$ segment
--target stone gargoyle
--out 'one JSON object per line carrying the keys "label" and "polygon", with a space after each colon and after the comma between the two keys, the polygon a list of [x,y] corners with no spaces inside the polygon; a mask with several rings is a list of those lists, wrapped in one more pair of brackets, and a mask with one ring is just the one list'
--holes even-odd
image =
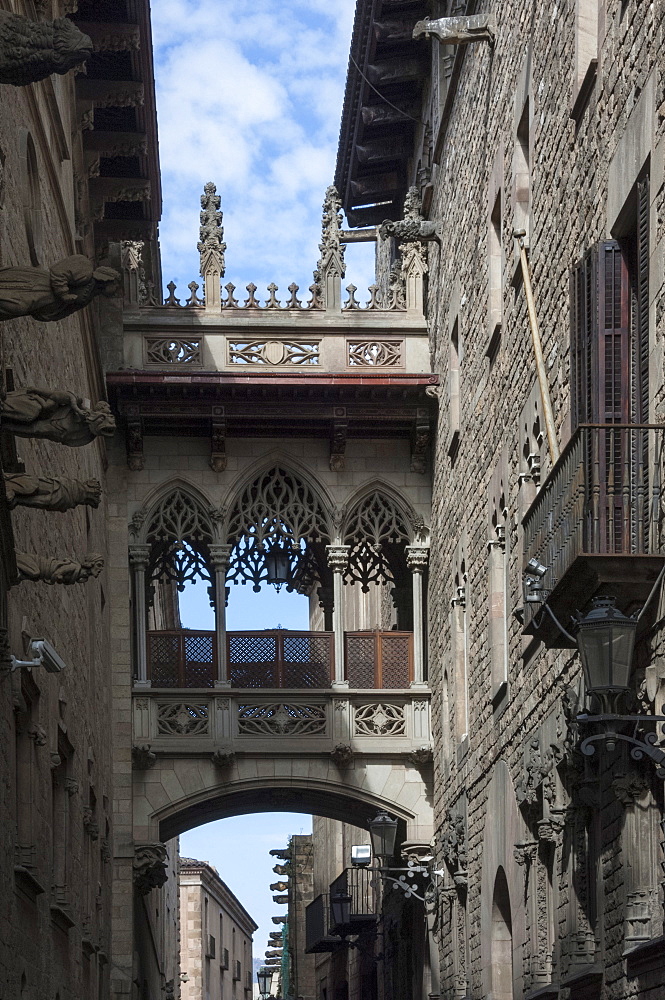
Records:
{"label": "stone gargoyle", "polygon": [[0,404],[0,426],[20,437],[48,439],[72,447],[80,447],[90,443],[99,435],[112,436],[115,431],[115,419],[106,401],[100,401],[91,409],[83,408],[83,400],[70,392],[27,387],[20,390],[8,392]]}
{"label": "stone gargoyle", "polygon": [[444,17],[437,19],[425,19],[417,22],[413,30],[412,38],[428,37],[432,35],[442,44],[463,45],[480,41],[488,41],[493,45],[495,37],[495,29],[488,14],[477,14],[468,16]]}
{"label": "stone gargoyle", "polygon": [[0,83],[22,86],[41,80],[54,73],[62,75],[86,61],[93,53],[93,43],[89,36],[80,31],[67,17],[49,21],[36,21],[5,11],[0,11]]}
{"label": "stone gargoyle", "polygon": [[18,582],[29,581],[40,581],[50,585],[71,585],[76,583],[85,582],[92,577],[98,577],[104,567],[104,558],[99,553],[88,553],[81,562],[64,558],[50,557],[16,551],[16,560],[18,571]]}
{"label": "stone gargoyle", "polygon": [[9,509],[20,506],[63,512],[82,504],[98,508],[101,498],[101,486],[98,480],[92,479],[84,481],[62,477],[43,477],[20,473],[5,473],[5,487]]}
{"label": "stone gargoyle", "polygon": [[54,264],[49,270],[31,267],[14,267],[0,268],[0,321],[29,315],[42,322],[50,322],[63,319],[87,305],[98,295],[112,296],[118,293],[120,286],[120,275],[113,269],[105,266],[95,267],[89,259],[82,255],[72,255]]}
{"label": "stone gargoyle", "polygon": [[379,228],[379,235],[382,240],[392,236],[403,242],[414,242],[441,241],[441,223],[427,220],[422,217],[421,210],[421,201],[418,187],[410,187],[404,199],[404,216],[402,220],[393,221],[385,220]]}

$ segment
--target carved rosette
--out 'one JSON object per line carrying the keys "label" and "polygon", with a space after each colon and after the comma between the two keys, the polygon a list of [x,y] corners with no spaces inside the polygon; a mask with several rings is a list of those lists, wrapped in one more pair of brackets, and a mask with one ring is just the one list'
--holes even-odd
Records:
{"label": "carved rosette", "polygon": [[133,865],[133,879],[135,887],[140,895],[147,895],[152,889],[159,888],[166,883],[168,878],[167,873],[168,852],[164,844],[160,843],[136,844]]}

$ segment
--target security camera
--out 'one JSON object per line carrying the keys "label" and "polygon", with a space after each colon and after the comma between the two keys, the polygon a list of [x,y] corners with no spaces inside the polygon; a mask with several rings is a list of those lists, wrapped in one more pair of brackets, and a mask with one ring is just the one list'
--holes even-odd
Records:
{"label": "security camera", "polygon": [[363,867],[371,864],[372,856],[371,847],[368,845],[355,845],[351,847],[351,862],[354,867]]}
{"label": "security camera", "polygon": [[65,663],[48,640],[42,639],[32,639],[29,646],[29,652],[31,655],[31,659],[25,660],[19,660],[12,655],[11,662],[11,671],[21,667],[36,667],[43,666],[48,673],[58,673],[65,669]]}
{"label": "security camera", "polygon": [[527,563],[525,572],[538,578],[543,578],[549,568],[542,564],[535,558],[531,558]]}

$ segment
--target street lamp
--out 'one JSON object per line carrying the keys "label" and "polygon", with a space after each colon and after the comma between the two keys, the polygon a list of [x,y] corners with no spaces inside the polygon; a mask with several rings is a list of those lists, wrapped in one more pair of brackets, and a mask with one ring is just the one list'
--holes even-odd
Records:
{"label": "street lamp", "polygon": [[369,824],[369,829],[372,845],[374,855],[383,860],[394,856],[397,831],[397,819],[389,816],[386,812],[380,812]]}
{"label": "street lamp", "polygon": [[267,572],[267,582],[275,587],[278,593],[283,585],[290,583],[291,579],[291,555],[285,539],[277,537],[266,551],[265,560]]}
{"label": "street lamp", "polygon": [[337,928],[346,928],[350,926],[351,918],[351,908],[352,898],[351,894],[343,890],[331,894],[330,899],[330,907],[333,926]]}
{"label": "street lamp", "polygon": [[600,596],[593,599],[590,611],[577,619],[576,639],[581,658],[587,692],[598,698],[604,712],[616,710],[630,688],[630,679],[635,638],[638,621],[636,616],[627,617],[617,608],[613,597]]}
{"label": "street lamp", "polygon": [[270,996],[274,969],[263,965],[257,972],[257,979],[260,995],[265,998]]}

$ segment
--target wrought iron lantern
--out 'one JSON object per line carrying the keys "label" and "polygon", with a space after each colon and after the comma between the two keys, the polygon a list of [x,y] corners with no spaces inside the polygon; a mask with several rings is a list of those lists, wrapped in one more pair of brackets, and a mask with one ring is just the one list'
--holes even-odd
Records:
{"label": "wrought iron lantern", "polygon": [[287,585],[291,582],[291,556],[288,544],[283,538],[277,538],[266,552],[265,561],[267,572],[267,582],[275,587],[278,594],[282,586]]}
{"label": "wrought iron lantern", "polygon": [[330,907],[333,926],[345,928],[350,926],[352,897],[350,893],[341,890],[330,895]]}
{"label": "wrought iron lantern", "polygon": [[617,608],[613,597],[601,596],[593,599],[591,611],[577,619],[576,639],[581,658],[587,692],[598,697],[605,711],[610,710],[630,688],[630,678],[637,625],[637,617],[627,617]]}
{"label": "wrought iron lantern", "polygon": [[369,830],[372,842],[373,854],[380,859],[392,858],[394,855],[397,831],[397,819],[390,816],[384,812],[380,812],[369,824]]}
{"label": "wrought iron lantern", "polygon": [[257,979],[259,991],[261,997],[266,997],[270,996],[274,969],[263,965],[257,972]]}

